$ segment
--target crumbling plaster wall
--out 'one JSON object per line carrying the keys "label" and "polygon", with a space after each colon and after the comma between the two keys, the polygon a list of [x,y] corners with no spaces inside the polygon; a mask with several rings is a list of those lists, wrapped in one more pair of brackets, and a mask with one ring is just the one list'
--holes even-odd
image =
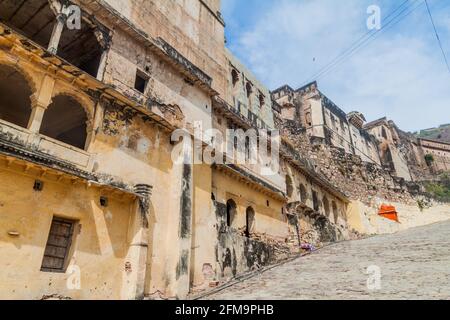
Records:
{"label": "crumbling plaster wall", "polygon": [[[370,129],[369,132],[376,137],[379,143],[380,156],[382,160],[382,164],[386,166],[393,166],[394,171],[396,176],[403,178],[408,181],[412,180],[411,174],[408,166],[408,162],[404,153],[401,152],[398,147],[399,141],[398,135],[394,135],[395,129],[391,129],[391,127],[383,124],[384,125],[377,126]],[[386,161],[384,156],[389,151],[391,155],[390,159],[393,163],[389,163]]]}
{"label": "crumbling plaster wall", "polygon": [[339,190],[343,192],[353,200],[357,199],[366,203],[372,203],[376,197],[383,198],[390,201],[410,203],[415,202],[408,191],[408,186],[399,179],[395,179],[389,172],[374,164],[365,162],[358,156],[344,152],[344,150],[324,145],[310,145],[309,138],[305,132],[296,130],[288,122],[284,122],[282,132],[282,134],[289,138],[299,153],[309,161],[311,167],[315,170],[317,174],[321,175],[329,181]]}
{"label": "crumbling plaster wall", "polygon": [[[118,90],[127,96],[143,105],[150,107],[156,104],[161,104],[175,106],[179,107],[185,118],[186,124],[192,127],[196,121],[200,121],[205,129],[211,128],[211,114],[212,108],[211,99],[209,95],[199,88],[192,85],[188,82],[184,80],[183,76],[172,67],[155,55],[152,51],[144,49],[142,45],[132,40],[123,32],[117,31],[114,36],[109,55],[104,81],[109,84],[112,84]],[[134,89],[134,84],[137,70],[146,73],[148,77],[148,83],[144,94]]]}
{"label": "crumbling plaster wall", "polygon": [[[315,183],[304,174],[287,163],[283,161],[282,166],[282,170],[290,177],[292,185],[292,193],[288,195],[288,204],[285,210],[294,216],[291,219],[292,224],[291,229],[291,238],[295,248],[298,243],[298,237],[302,244],[306,243],[319,246],[325,243],[332,242],[340,240],[349,239],[348,227],[346,214],[347,210],[347,203],[325,190],[325,188]],[[313,198],[313,193],[316,193],[318,210],[315,210]]]}
{"label": "crumbling plaster wall", "polygon": [[[289,252],[286,242],[289,237],[289,229],[287,219],[283,212],[284,202],[273,198],[219,171],[213,170],[213,182],[214,204],[216,215],[216,272],[218,279],[227,279],[286,257]],[[255,214],[255,220],[250,239],[244,236],[246,221],[246,211],[248,207],[253,207]],[[226,202],[231,199],[236,203],[237,208],[231,229],[226,224]]]}
{"label": "crumbling plaster wall", "polygon": [[[102,193],[101,189],[89,188],[81,184],[72,184],[66,180],[59,181],[49,176],[42,178],[38,171],[31,170],[25,173],[20,168],[8,167],[0,160],[0,178],[2,182],[0,186],[0,223],[2,231],[0,235],[0,250],[2,257],[2,269],[0,273],[1,290],[0,299],[40,299],[45,295],[57,294],[74,299],[128,299],[122,294],[128,281],[128,273],[132,270],[136,272],[140,267],[133,261],[128,259],[130,222],[135,202],[129,199]],[[70,260],[69,267],[79,267],[80,275],[80,289],[76,288],[76,273],[48,273],[40,271],[52,219],[54,215],[60,217],[79,221],[72,245],[73,254]],[[44,189],[40,192],[34,191],[33,186],[35,179],[44,181]],[[108,207],[101,207],[99,199],[103,195],[109,198]],[[127,271],[125,267],[127,260],[133,269]],[[7,234],[14,231],[20,235],[13,237]]]}
{"label": "crumbling plaster wall", "polygon": [[209,1],[210,8],[204,2],[197,0],[174,1],[160,0],[132,0],[128,1],[116,0],[104,0],[110,5],[144,32],[154,38],[160,37],[166,41],[196,66],[214,79],[213,88],[221,94],[225,94],[227,86],[226,69],[225,71],[226,61],[224,53],[224,24],[213,14],[220,5],[220,1]]}
{"label": "crumbling plaster wall", "polygon": [[[149,214],[149,242],[148,263],[146,281],[146,295],[161,291],[166,297],[184,296],[180,293],[190,284],[180,283],[180,275],[176,267],[179,263],[180,256],[182,249],[178,247],[180,242],[180,230],[176,226],[180,226],[182,206],[180,200],[183,196],[183,165],[174,164],[171,157],[180,155],[170,141],[170,134],[147,120],[143,116],[131,111],[125,112],[122,108],[111,105],[103,104],[104,114],[102,126],[96,137],[92,151],[96,154],[94,168],[97,173],[110,175],[120,177],[125,185],[146,184],[153,186]],[[190,201],[194,201],[191,196],[187,196]]]}
{"label": "crumbling plaster wall", "polygon": [[[248,116],[248,111],[250,111],[258,117],[258,126],[263,127],[262,121],[267,128],[274,128],[274,122],[272,108],[272,103],[271,94],[268,88],[261,84],[257,78],[227,49],[225,48],[228,65],[228,90],[229,94],[225,96],[225,100],[229,103],[228,104],[237,108],[239,103],[241,109],[240,111],[243,116],[247,118]],[[238,72],[239,80],[233,85],[232,72],[233,69]],[[246,86],[249,82],[251,85],[252,91],[249,98]],[[259,96],[261,92],[264,96],[264,105],[260,104]]]}

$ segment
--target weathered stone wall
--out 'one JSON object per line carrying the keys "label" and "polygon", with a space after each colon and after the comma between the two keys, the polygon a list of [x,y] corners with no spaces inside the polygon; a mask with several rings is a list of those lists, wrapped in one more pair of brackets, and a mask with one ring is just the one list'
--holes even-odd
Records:
{"label": "weathered stone wall", "polygon": [[[213,85],[214,89],[224,95],[227,87],[225,67],[226,63],[224,52],[224,23],[216,11],[220,6],[220,1],[216,0],[203,1],[195,0],[182,1],[152,0],[143,1],[135,0],[126,1],[120,0],[103,0],[121,16],[132,23],[136,28],[148,36],[157,39],[162,38],[191,62],[214,80]],[[140,55],[142,59],[146,55]]]}
{"label": "weathered stone wall", "polygon": [[412,203],[414,201],[408,190],[407,184],[401,179],[396,178],[379,166],[373,163],[363,162],[361,158],[352,154],[347,153],[343,150],[325,145],[311,145],[308,137],[304,130],[298,127],[292,122],[281,122],[283,128],[282,133],[292,141],[296,149],[303,157],[307,159],[318,174],[325,177],[340,190],[345,193],[353,200],[360,200],[365,203],[371,204],[378,198],[386,199],[386,201],[403,202]]}

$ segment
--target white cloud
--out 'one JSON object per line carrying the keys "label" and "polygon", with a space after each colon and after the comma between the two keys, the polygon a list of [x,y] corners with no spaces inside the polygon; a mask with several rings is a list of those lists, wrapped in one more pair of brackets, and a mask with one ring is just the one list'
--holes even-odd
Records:
{"label": "white cloud", "polygon": [[[366,114],[369,120],[386,115],[406,130],[414,130],[450,121],[450,76],[445,70],[442,57],[436,47],[436,40],[430,30],[429,21],[424,20],[424,6],[396,26],[319,81],[319,88],[346,111],[357,109]],[[276,2],[270,11],[260,13],[260,19],[232,41],[231,48],[269,88],[273,89],[285,83],[295,86],[299,86],[320,68],[326,64],[366,32],[367,7],[375,1],[348,0],[344,1],[326,0],[306,1],[282,0]],[[382,6],[383,14],[391,9]]]}

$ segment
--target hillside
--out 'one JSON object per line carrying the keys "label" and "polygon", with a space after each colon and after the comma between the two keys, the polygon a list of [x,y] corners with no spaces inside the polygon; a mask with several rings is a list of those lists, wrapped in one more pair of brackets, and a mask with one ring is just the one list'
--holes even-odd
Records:
{"label": "hillside", "polygon": [[447,125],[441,125],[440,127],[436,128],[429,129],[423,130],[414,134],[418,137],[428,139],[437,140],[450,143],[450,124],[445,124]]}

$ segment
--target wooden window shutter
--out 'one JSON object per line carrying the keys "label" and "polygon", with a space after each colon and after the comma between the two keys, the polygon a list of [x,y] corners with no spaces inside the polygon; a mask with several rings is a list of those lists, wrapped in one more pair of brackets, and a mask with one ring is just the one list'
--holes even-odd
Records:
{"label": "wooden window shutter", "polygon": [[75,225],[75,221],[68,220],[54,217],[53,219],[47,243],[41,268],[41,271],[52,272],[65,272],[66,264],[70,250]]}

